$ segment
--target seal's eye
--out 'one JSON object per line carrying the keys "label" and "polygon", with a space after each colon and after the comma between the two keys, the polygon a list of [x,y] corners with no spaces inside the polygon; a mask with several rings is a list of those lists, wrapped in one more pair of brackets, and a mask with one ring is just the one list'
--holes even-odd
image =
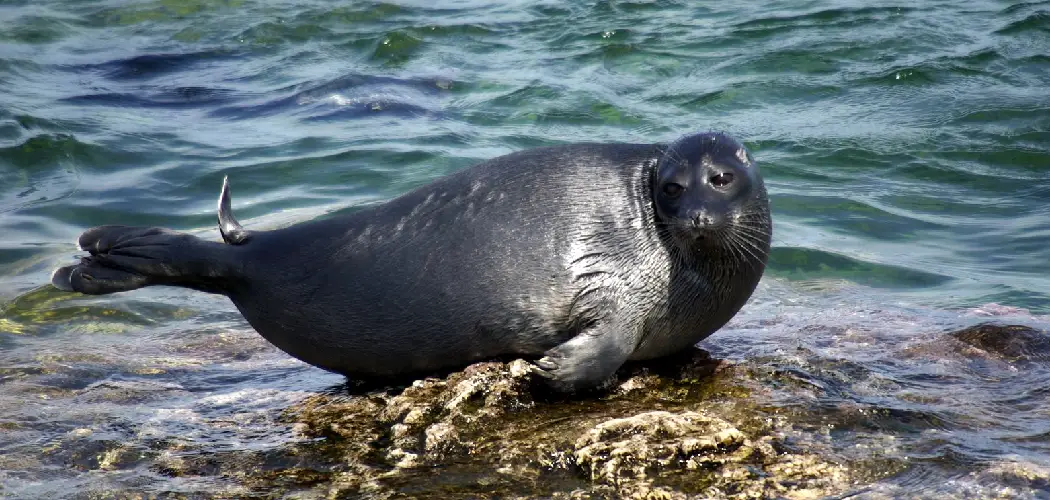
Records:
{"label": "seal's eye", "polygon": [[734,177],[732,173],[726,172],[712,176],[710,179],[711,184],[717,187],[724,187],[728,185],[733,181]]}
{"label": "seal's eye", "polygon": [[669,183],[664,185],[663,189],[664,193],[671,197],[677,197],[681,194],[684,189],[684,187],[676,183]]}

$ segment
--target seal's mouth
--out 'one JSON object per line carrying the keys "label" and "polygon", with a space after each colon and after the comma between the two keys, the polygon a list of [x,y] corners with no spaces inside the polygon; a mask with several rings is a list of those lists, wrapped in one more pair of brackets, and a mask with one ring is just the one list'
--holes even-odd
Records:
{"label": "seal's mouth", "polygon": [[721,225],[718,227],[700,226],[690,223],[677,224],[673,233],[681,246],[697,250],[723,246],[726,242],[728,225]]}
{"label": "seal's mouth", "polygon": [[764,260],[768,250],[759,237],[759,230],[732,220],[727,220],[719,224],[699,225],[684,221],[674,226],[673,233],[675,238],[681,248],[689,253],[699,253],[707,255],[725,255],[737,260]]}
{"label": "seal's mouth", "polygon": [[768,258],[771,230],[768,214],[760,209],[743,212],[732,212],[720,217],[710,216],[703,216],[687,218],[673,218],[663,225],[682,255],[699,255],[704,258],[714,257],[727,258],[735,261],[746,262],[753,266],[763,265]]}
{"label": "seal's mouth", "polygon": [[692,245],[698,248],[705,248],[720,247],[725,245],[727,236],[724,228],[713,229],[709,228],[689,228],[687,238],[691,241]]}
{"label": "seal's mouth", "polygon": [[733,222],[725,217],[715,217],[702,215],[683,222],[681,226],[687,237],[699,242],[709,241],[716,242],[726,237],[726,233],[732,229]]}

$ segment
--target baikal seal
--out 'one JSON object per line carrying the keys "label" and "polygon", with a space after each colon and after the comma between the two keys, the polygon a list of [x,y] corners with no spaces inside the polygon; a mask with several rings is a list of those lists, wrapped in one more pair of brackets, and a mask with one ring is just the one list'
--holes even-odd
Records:
{"label": "baikal seal", "polygon": [[439,179],[382,204],[345,214],[268,231],[246,230],[232,215],[228,182],[224,179],[217,212],[222,243],[163,228],[107,225],[87,229],[77,242],[88,255],[52,273],[52,285],[64,290],[99,295],[159,285],[182,287],[227,296],[259,334],[283,351],[307,363],[354,378],[369,379],[421,375],[500,357],[517,356],[530,360],[536,373],[558,390],[573,391],[601,386],[627,361],[660,358],[688,349],[726,324],[753,294],[766,266],[773,231],[767,194],[753,156],[734,138],[720,133],[698,133],[660,144],[582,143],[530,149],[494,158]]}

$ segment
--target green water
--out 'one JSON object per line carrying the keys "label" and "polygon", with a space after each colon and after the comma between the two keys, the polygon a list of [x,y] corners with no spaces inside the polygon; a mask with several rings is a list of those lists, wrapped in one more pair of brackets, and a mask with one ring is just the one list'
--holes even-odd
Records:
{"label": "green water", "polygon": [[[224,175],[230,176],[237,216],[254,228],[280,225],[382,200],[483,159],[534,146],[579,141],[666,141],[692,131],[717,129],[741,138],[754,153],[770,191],[776,230],[767,281],[732,326],[704,343],[723,357],[795,362],[794,347],[808,349],[805,366],[833,359],[857,363],[868,375],[898,379],[959,368],[932,355],[903,368],[892,364],[912,342],[930,341],[945,328],[994,316],[1042,329],[1050,323],[1050,103],[1050,2],[775,2],[581,1],[400,3],[220,0],[52,1],[0,2],[0,428],[14,429],[0,438],[0,487],[26,497],[123,481],[52,461],[38,452],[74,430],[117,420],[115,435],[204,433],[218,448],[279,446],[283,436],[272,419],[289,400],[338,382],[338,378],[301,365],[256,338],[226,300],[182,290],[156,289],[103,298],[85,298],[45,288],[51,269],[75,258],[74,238],[88,226],[111,223],[161,225],[214,237],[215,200]],[[968,465],[1007,459],[1050,468],[1049,366],[983,368],[956,380],[924,381],[907,390],[960,397],[951,401],[952,414],[1000,417],[986,426],[950,428],[957,436],[944,454]],[[185,411],[203,418],[253,414],[253,438],[209,435]],[[969,465],[917,474],[890,484],[912,491],[934,490],[973,471]],[[152,387],[144,401],[80,403],[99,383]],[[937,414],[945,409],[848,388],[838,398]],[[779,326],[756,330],[764,317]]]}

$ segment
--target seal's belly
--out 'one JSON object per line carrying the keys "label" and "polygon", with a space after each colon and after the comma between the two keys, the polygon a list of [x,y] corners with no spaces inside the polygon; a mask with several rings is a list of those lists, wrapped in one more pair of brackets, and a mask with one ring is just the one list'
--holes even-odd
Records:
{"label": "seal's belly", "polygon": [[506,355],[537,355],[565,340],[554,337],[547,318],[535,311],[491,308],[489,315],[481,310],[445,304],[439,299],[428,303],[413,300],[406,302],[378,302],[371,307],[338,308],[306,304],[293,308],[240,308],[246,318],[258,332],[278,347],[298,358],[329,370],[349,375],[389,375],[437,370]]}
{"label": "seal's belly", "polygon": [[[289,354],[323,368],[350,375],[383,375],[437,370],[504,355],[537,355],[562,342],[557,328],[571,299],[558,284],[565,281],[557,268],[544,268],[544,264],[554,260],[544,255],[531,261],[516,253],[524,249],[497,249],[482,253],[469,253],[448,243],[440,249],[431,238],[427,249],[406,245],[380,253],[346,253],[343,260],[331,259],[322,267],[297,274],[273,275],[252,284],[247,296],[231,296],[245,317],[260,334]],[[517,266],[501,266],[497,259],[512,257]]]}

